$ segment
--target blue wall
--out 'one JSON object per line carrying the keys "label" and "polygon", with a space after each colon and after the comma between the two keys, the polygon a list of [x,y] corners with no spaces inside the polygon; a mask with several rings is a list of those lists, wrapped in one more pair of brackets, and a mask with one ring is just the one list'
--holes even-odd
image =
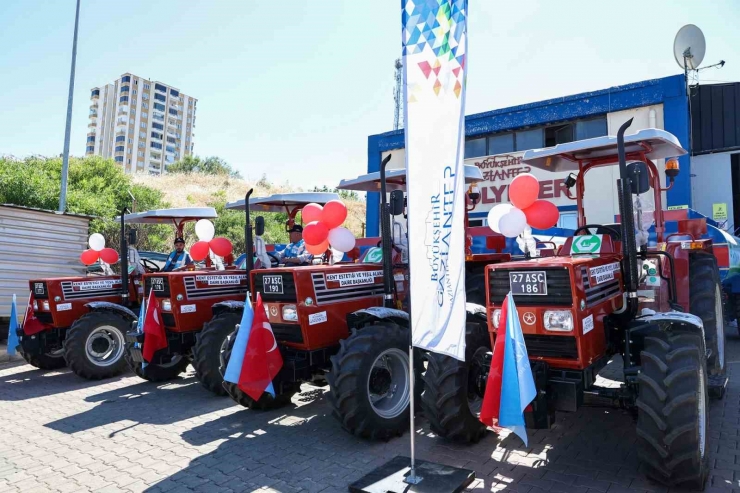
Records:
{"label": "blue wall", "polygon": [[[611,112],[663,103],[665,129],[677,137],[684,148],[688,149],[689,142],[688,107],[683,74],[669,77],[634,83],[602,90],[584,93],[466,116],[465,121],[465,136],[473,136],[593,116],[604,115]],[[405,147],[403,130],[368,136],[368,172],[379,171],[382,152]],[[667,206],[684,205],[691,207],[690,169],[688,155],[679,158],[681,171],[673,187],[667,194]],[[368,193],[366,219],[367,236],[378,236],[379,193]]]}

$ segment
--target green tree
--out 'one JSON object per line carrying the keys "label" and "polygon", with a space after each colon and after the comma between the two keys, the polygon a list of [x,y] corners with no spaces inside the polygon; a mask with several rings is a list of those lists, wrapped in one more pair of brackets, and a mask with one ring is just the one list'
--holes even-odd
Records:
{"label": "green tree", "polygon": [[315,186],[311,191],[314,192],[337,193],[341,199],[348,200],[359,201],[359,196],[356,191],[346,190],[340,190],[336,188],[330,188],[325,185],[322,187]]}
{"label": "green tree", "polygon": [[167,173],[200,173],[212,175],[227,175],[234,178],[241,178],[239,172],[234,170],[225,160],[215,156],[208,157],[204,159],[198,156],[188,155],[182,159],[168,166]]}

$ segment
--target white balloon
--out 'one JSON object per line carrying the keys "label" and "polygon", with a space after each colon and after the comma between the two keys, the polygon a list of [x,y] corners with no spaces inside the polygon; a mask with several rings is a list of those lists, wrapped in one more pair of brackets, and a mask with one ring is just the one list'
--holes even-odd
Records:
{"label": "white balloon", "polygon": [[514,238],[521,234],[525,229],[527,225],[525,213],[517,208],[513,207],[510,211],[500,219],[498,225],[502,234],[509,238]]}
{"label": "white balloon", "polygon": [[92,250],[99,252],[105,248],[105,239],[102,234],[98,233],[93,233],[89,238],[88,244]]}
{"label": "white balloon", "polygon": [[206,219],[202,219],[197,221],[195,227],[195,231],[196,235],[200,241],[208,242],[213,239],[215,232],[215,228],[212,222]]}
{"label": "white balloon", "polygon": [[354,235],[347,229],[343,227],[337,227],[330,230],[328,236],[328,240],[332,248],[340,252],[350,252],[355,246],[356,241]]}
{"label": "white balloon", "polygon": [[497,233],[501,233],[499,227],[500,219],[510,211],[514,206],[506,202],[505,204],[499,204],[495,206],[489,211],[487,219],[488,221],[488,225],[493,231]]}

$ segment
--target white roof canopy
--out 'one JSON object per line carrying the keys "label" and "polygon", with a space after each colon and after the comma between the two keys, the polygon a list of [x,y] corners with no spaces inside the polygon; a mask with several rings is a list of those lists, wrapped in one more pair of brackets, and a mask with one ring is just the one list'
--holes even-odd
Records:
{"label": "white roof canopy", "polygon": [[[354,190],[358,191],[373,192],[380,191],[380,171],[359,176],[353,179],[342,180],[339,185],[338,189]],[[405,190],[406,186],[406,168],[401,169],[386,170],[386,183],[388,191],[399,190]],[[482,174],[479,168],[474,165],[464,165],[465,173],[465,184],[475,183],[483,180]]]}
{"label": "white roof canopy", "polygon": [[[587,161],[599,158],[606,158],[613,157],[615,164],[617,160],[617,136],[604,136],[595,138],[560,144],[550,148],[527,150],[523,156],[522,161],[534,167],[555,172],[578,170],[578,161]],[[635,152],[645,151],[647,158],[653,160],[677,157],[687,153],[675,136],[669,132],[660,129],[648,128],[629,135],[625,135],[625,150],[627,154]]]}
{"label": "white roof canopy", "polygon": [[[217,218],[217,214],[214,208],[210,207],[191,207],[189,208],[177,208],[153,210],[143,212],[128,214],[124,216],[124,222],[134,224],[162,224],[175,222],[180,223],[186,221],[195,221],[201,219],[212,219]],[[116,220],[121,220],[119,216]]]}
{"label": "white roof canopy", "polygon": [[[251,197],[249,200],[250,206],[250,210],[266,212],[285,212],[286,208],[290,210],[296,207],[302,207],[310,203],[324,204],[332,200],[339,200],[340,198],[336,193],[318,192],[301,192],[299,193],[290,193],[276,194],[266,197]],[[244,210],[244,198],[240,200],[226,204],[226,209],[233,210]]]}

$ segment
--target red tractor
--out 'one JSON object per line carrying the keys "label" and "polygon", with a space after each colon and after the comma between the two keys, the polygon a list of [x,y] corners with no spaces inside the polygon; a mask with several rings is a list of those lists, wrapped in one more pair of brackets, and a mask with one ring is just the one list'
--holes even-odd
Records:
{"label": "red tractor", "polygon": [[[205,388],[218,395],[226,395],[221,374],[219,373],[220,353],[228,336],[239,321],[239,316],[230,308],[236,304],[241,308],[248,289],[247,273],[233,265],[226,266],[223,270],[211,266],[208,257],[206,268],[196,270],[195,264],[185,271],[145,274],[144,279],[145,297],[153,290],[168,339],[168,346],[155,354],[153,361],[143,366],[142,347],[146,336],[136,328],[126,335],[127,342],[125,356],[133,371],[142,378],[152,381],[163,381],[176,378],[191,362],[196,371],[196,377]],[[322,203],[339,198],[335,193],[278,194],[270,197],[249,199],[250,192],[246,197],[252,210],[279,212],[289,208],[291,222],[301,207],[312,202]],[[266,253],[260,231],[256,240],[257,250],[263,260]],[[244,209],[244,199],[226,207]],[[267,262],[271,260],[268,253]]]}
{"label": "red tractor", "polygon": [[[34,317],[42,324],[34,324],[33,330],[26,324],[19,330],[20,350],[26,362],[38,368],[48,370],[64,367],[65,362],[74,373],[87,379],[100,379],[115,376],[125,370],[126,364],[123,358],[124,346],[124,335],[131,323],[137,319],[135,311],[139,306],[141,298],[141,271],[153,272],[159,270],[159,266],[150,260],[140,259],[133,246],[136,242],[136,231],[132,229],[126,234],[125,224],[147,224],[174,223],[180,232],[185,222],[205,218],[215,218],[217,214],[213,208],[158,209],[139,213],[121,215],[121,274],[117,276],[76,277],[37,279],[28,282],[34,300],[31,309]],[[141,265],[129,265],[129,256]]]}
{"label": "red tractor", "polygon": [[[405,206],[405,169],[385,171],[388,159],[381,164],[381,171],[341,182],[339,189],[381,192],[382,255],[378,255],[378,246],[371,249],[357,262],[323,262],[317,265],[252,270],[250,274],[253,296],[260,292],[284,362],[282,370],[273,382],[276,398],[266,393],[256,402],[233,384],[225,382],[224,386],[235,401],[247,407],[263,409],[288,403],[303,382],[329,382],[329,396],[334,415],[346,430],[360,437],[386,439],[408,430],[410,391],[408,347],[410,338],[405,300],[408,287],[408,267],[404,260],[405,234],[391,217],[403,216]],[[510,260],[510,255],[501,253],[474,255],[469,251],[468,262],[472,269],[482,269],[487,263]],[[466,182],[471,185],[482,180],[481,172],[476,166],[466,166]],[[469,316],[485,324],[485,307],[471,304]],[[224,351],[222,375],[228,362],[236,331]],[[242,306],[234,304],[230,328],[241,316]],[[471,186],[469,197],[473,207],[478,198]],[[423,363],[416,367],[417,375],[423,371]],[[390,203],[385,202],[390,191]]]}
{"label": "red tractor", "polygon": [[[499,329],[500,308],[508,292],[514,296],[538,393],[525,417],[529,428],[550,427],[557,411],[576,411],[587,394],[603,397],[636,413],[640,457],[650,477],[665,484],[702,489],[708,472],[708,396],[722,397],[727,384],[721,284],[711,240],[705,239],[705,219],[679,220],[677,232],[666,236],[664,214],[661,208],[663,187],[655,161],[686,154],[675,137],[664,130],[648,129],[624,137],[631,120],[621,127],[616,137],[602,137],[526,152],[523,159],[528,165],[552,171],[575,171],[566,180],[567,188],[574,187],[580,226],[554,257],[536,258],[493,265],[486,267],[487,311],[491,342]],[[445,438],[462,441],[477,441],[485,430],[475,415],[483,395],[491,357],[490,346],[467,340],[469,357],[465,363],[438,354],[429,355],[422,405],[434,431]],[[584,212],[585,178],[589,170],[618,163],[619,222],[615,224],[588,224]],[[624,361],[624,382],[620,389],[600,388],[594,384],[598,372],[618,353]],[[672,184],[678,172],[677,160],[667,160],[666,174]],[[644,207],[652,196],[655,212]],[[654,221],[655,241],[650,240],[650,227]]]}

